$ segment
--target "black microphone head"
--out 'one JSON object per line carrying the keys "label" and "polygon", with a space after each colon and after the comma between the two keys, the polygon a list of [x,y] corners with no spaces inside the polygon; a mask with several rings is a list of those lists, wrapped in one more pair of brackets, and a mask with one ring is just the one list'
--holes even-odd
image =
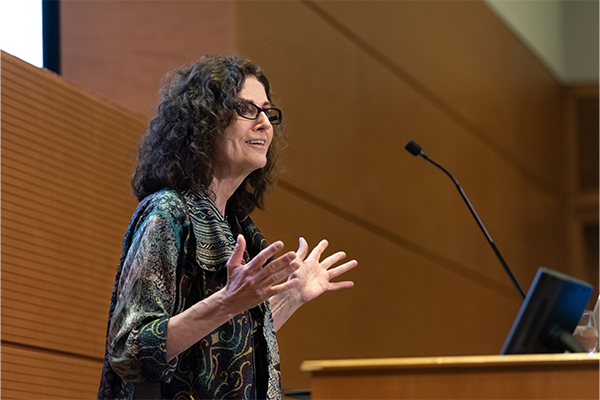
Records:
{"label": "black microphone head", "polygon": [[405,147],[407,151],[408,151],[415,156],[417,156],[422,153],[421,152],[422,149],[420,145],[419,145],[415,142],[411,140],[411,141],[408,142]]}

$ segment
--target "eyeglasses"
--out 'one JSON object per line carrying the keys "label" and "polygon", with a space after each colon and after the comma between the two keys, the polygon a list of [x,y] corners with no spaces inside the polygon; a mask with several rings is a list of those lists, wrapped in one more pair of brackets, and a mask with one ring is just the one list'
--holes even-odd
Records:
{"label": "eyeglasses", "polygon": [[261,108],[252,103],[246,102],[239,102],[235,107],[237,114],[243,118],[251,120],[255,120],[259,117],[261,112],[264,112],[272,125],[279,125],[282,121],[282,113],[280,109],[274,108]]}

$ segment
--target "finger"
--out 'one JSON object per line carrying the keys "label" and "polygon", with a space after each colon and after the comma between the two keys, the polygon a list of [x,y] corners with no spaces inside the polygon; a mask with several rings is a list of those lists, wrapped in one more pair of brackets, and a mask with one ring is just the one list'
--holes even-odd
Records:
{"label": "finger", "polygon": [[263,283],[268,286],[274,285],[288,277],[293,272],[300,268],[301,264],[298,260],[296,254],[293,252],[289,252],[272,262],[261,271]]}
{"label": "finger", "polygon": [[350,281],[345,281],[341,282],[331,282],[328,288],[329,291],[333,291],[346,288],[350,288],[354,286],[354,282]]}
{"label": "finger", "polygon": [[308,244],[306,240],[302,237],[300,237],[299,242],[299,247],[297,252],[297,256],[302,260],[306,259],[305,258],[308,253]]}
{"label": "finger", "polygon": [[324,239],[315,247],[308,257],[309,259],[311,258],[315,258],[317,263],[325,249],[327,248],[329,244],[327,240]]}
{"label": "finger", "polygon": [[272,286],[270,290],[271,292],[270,297],[284,292],[294,288],[298,286],[299,283],[299,279],[295,278],[293,279],[281,284]]}
{"label": "finger", "polygon": [[356,260],[352,260],[328,271],[328,275],[329,279],[333,279],[339,276],[352,269],[358,265],[358,263]]}
{"label": "finger", "polygon": [[342,251],[340,251],[324,259],[321,263],[321,264],[326,270],[328,269],[333,265],[342,260],[346,257],[346,253]]}
{"label": "finger", "polygon": [[227,263],[227,267],[235,267],[240,266],[243,259],[246,244],[245,239],[243,235],[238,235],[235,247],[232,254],[229,259]]}
{"label": "finger", "polygon": [[264,249],[260,252],[248,263],[248,267],[251,268],[262,269],[267,260],[273,256],[282,249],[283,249],[284,245],[282,241],[276,241]]}

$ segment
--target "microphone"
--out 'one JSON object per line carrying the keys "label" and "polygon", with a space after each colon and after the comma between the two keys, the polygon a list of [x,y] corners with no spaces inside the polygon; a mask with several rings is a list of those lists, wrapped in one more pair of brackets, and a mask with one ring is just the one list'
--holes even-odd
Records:
{"label": "microphone", "polygon": [[415,156],[420,156],[427,160],[440,169],[447,175],[448,175],[455,185],[486,238],[504,269],[524,300],[525,295],[497,248],[493,240],[470,202],[466,194],[458,182],[447,170],[424,154],[420,145],[411,140],[407,144],[405,147],[408,152]]}

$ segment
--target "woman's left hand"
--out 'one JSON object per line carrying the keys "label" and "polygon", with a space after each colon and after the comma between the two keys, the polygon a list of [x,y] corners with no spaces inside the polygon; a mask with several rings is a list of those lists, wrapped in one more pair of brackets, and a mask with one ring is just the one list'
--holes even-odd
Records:
{"label": "woman's left hand", "polygon": [[271,297],[271,305],[275,330],[279,329],[300,306],[325,292],[354,286],[353,281],[330,282],[335,278],[357,266],[357,261],[353,260],[333,268],[331,267],[346,257],[345,252],[338,252],[320,261],[321,255],[328,246],[328,241],[322,240],[307,257],[309,249],[305,239],[300,238],[299,248],[293,263],[301,265],[289,275],[288,283],[294,283],[293,287],[283,293]]}
{"label": "woman's left hand", "polygon": [[323,240],[313,249],[311,253],[307,256],[309,248],[308,244],[304,238],[300,238],[299,250],[296,253],[296,259],[301,265],[299,269],[295,271],[290,275],[289,279],[299,279],[298,285],[292,290],[297,292],[302,305],[327,291],[353,287],[354,283],[352,281],[332,282],[330,281],[335,278],[357,266],[357,261],[353,260],[333,268],[331,267],[346,257],[345,253],[341,251],[334,254],[320,261],[321,256],[329,244],[327,240]]}

